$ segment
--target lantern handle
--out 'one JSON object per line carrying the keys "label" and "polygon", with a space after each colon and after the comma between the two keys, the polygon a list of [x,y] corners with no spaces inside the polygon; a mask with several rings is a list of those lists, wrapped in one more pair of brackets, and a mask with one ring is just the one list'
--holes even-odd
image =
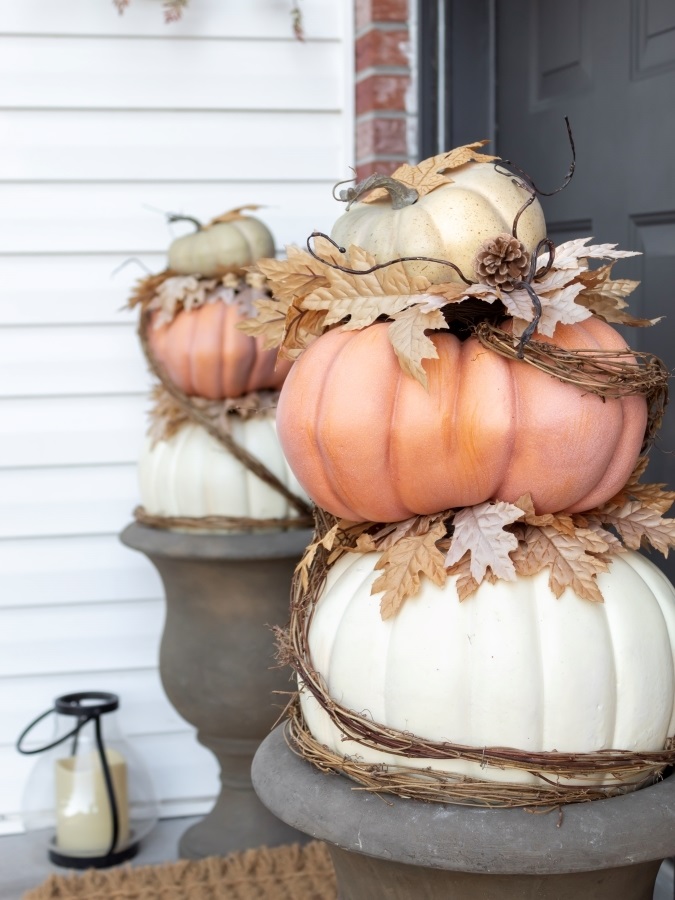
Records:
{"label": "lantern handle", "polygon": [[86,715],[82,717],[78,717],[78,723],[73,730],[60,737],[51,743],[32,749],[26,749],[21,746],[23,741],[35,726],[57,710],[53,707],[42,714],[35,719],[26,727],[17,740],[16,745],[18,752],[24,755],[34,755],[52,749],[72,737],[77,735],[81,729],[85,725],[94,718],[98,718],[98,713]]}

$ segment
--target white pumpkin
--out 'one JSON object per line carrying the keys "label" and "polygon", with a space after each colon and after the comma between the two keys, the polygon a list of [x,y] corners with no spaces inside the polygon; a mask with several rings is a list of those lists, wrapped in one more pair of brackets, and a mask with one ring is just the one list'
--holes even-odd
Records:
{"label": "white pumpkin", "polygon": [[[297,513],[288,500],[250,471],[199,425],[187,424],[168,440],[161,440],[154,444],[147,440],[139,462],[140,495],[142,504],[148,514],[169,517],[235,516],[264,519],[295,517]],[[269,417],[244,420],[232,417],[232,437],[257,458],[293,492],[304,498],[304,494],[286,462],[277,438],[274,419]]]}
{"label": "white pumpkin", "polygon": [[273,257],[275,253],[274,239],[268,228],[259,220],[251,216],[240,216],[224,222],[220,222],[200,228],[195,232],[178,238],[170,245],[168,253],[168,267],[174,272],[184,275],[200,275],[204,277],[214,277],[229,267],[240,267],[249,265],[264,257]]}
{"label": "white pumpkin", "polygon": [[[499,173],[493,164],[470,162],[448,173],[451,182],[421,197],[415,203],[394,210],[389,195],[370,203],[356,201],[335,223],[330,236],[342,246],[358,245],[373,254],[379,264],[401,257],[424,256],[451,261],[459,267],[467,279],[477,280],[473,264],[475,254],[483,242],[502,233],[510,233],[517,212],[530,195],[528,191],[514,183],[513,176]],[[517,236],[531,254],[546,235],[546,226],[541,206],[536,199],[518,220]],[[424,275],[433,283],[461,280],[452,268],[427,262],[407,262],[404,267],[409,274]]]}
{"label": "white pumpkin", "polygon": [[[309,644],[312,666],[324,677],[330,696],[348,709],[366,714],[376,722],[432,740],[479,747],[504,746],[532,751],[588,752],[604,749],[660,751],[675,730],[675,589],[654,564],[631,551],[612,560],[610,571],[598,576],[605,603],[592,603],[578,597],[570,588],[557,600],[548,587],[548,571],[512,582],[483,583],[476,594],[460,604],[452,577],[443,589],[423,578],[420,594],[406,601],[395,617],[383,622],[379,612],[381,594],[370,596],[379,553],[343,555],[330,571],[310,626]],[[317,740],[339,754],[374,763],[441,770],[486,780],[537,783],[529,773],[481,766],[473,762],[402,758],[369,748],[344,737],[306,688],[301,690],[301,705],[308,728]]]}

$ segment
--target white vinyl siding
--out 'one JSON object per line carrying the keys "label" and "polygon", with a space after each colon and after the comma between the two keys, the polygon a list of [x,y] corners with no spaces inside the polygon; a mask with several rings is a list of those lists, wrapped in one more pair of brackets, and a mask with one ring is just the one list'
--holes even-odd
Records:
{"label": "white vinyl siding", "polygon": [[150,383],[135,332],[135,316],[121,309],[142,268],[124,262],[136,257],[152,272],[163,269],[172,233],[161,211],[183,212],[206,220],[230,208],[256,202],[280,249],[287,243],[302,243],[313,229],[329,230],[340,209],[331,196],[332,184],[347,177],[353,160],[353,27],[350,1],[301,0],[307,41],[297,42],[291,33],[290,0],[191,0],[180,23],[164,25],[161,0],[134,0],[120,17],[110,0],[0,0],[0,833],[17,830],[22,785],[34,761],[15,752],[14,743],[21,728],[63,692],[87,689],[111,690],[121,694],[121,725],[150,767],[165,815],[204,813],[217,791],[217,763],[164,697],[156,666],[164,611],[162,584],[146,558],[120,545],[118,536],[137,502],[136,463],[143,436]]}

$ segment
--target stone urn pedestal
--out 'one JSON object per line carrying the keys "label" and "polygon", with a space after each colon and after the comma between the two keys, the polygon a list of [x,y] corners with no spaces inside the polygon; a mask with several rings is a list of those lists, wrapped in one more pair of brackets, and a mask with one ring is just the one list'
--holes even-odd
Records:
{"label": "stone urn pedestal", "polygon": [[217,756],[222,788],[211,813],[184,833],[178,846],[181,857],[195,859],[263,845],[274,846],[306,839],[266,809],[256,796],[251,785],[250,770],[254,753],[281,713],[286,699],[272,692],[290,690],[289,672],[276,667],[272,625],[283,625],[288,617],[290,584],[293,571],[312,535],[309,530],[244,534],[192,534],[171,532],[131,523],[121,534],[122,543],[145,554],[155,565],[163,581],[166,599],[166,616],[159,656],[160,675],[166,694],[178,713],[197,729],[197,739]]}
{"label": "stone urn pedestal", "polygon": [[430,803],[368,793],[343,776],[325,774],[289,750],[281,725],[261,744],[253,763],[253,785],[265,805],[288,824],[327,844],[336,869],[340,900],[517,900],[652,900],[656,877],[662,860],[675,853],[675,774],[651,787],[616,798],[568,805],[549,812],[533,814],[521,809],[489,809]]}

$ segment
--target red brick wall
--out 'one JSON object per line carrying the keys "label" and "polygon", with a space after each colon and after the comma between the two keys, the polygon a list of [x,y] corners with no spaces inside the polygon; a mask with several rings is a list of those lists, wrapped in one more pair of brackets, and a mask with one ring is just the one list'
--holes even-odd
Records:
{"label": "red brick wall", "polygon": [[389,174],[408,158],[407,133],[406,92],[410,85],[410,69],[405,47],[409,40],[408,21],[408,0],[355,0],[356,46],[356,161],[358,178],[362,179],[375,171]]}

